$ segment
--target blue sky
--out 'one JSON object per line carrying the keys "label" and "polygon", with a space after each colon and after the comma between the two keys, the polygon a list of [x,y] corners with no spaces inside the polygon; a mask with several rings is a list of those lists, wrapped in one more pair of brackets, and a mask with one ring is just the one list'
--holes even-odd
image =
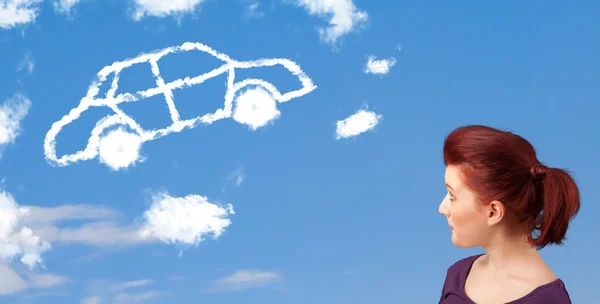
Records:
{"label": "blue sky", "polygon": [[[462,257],[481,252],[453,247],[446,221],[436,210],[445,193],[441,147],[446,134],[460,125],[477,123],[512,130],[531,140],[545,164],[572,170],[582,193],[582,210],[573,222],[565,246],[544,248],[542,255],[565,282],[575,303],[591,303],[597,298],[598,240],[600,229],[595,215],[600,212],[596,152],[600,147],[598,78],[600,39],[597,34],[600,6],[596,1],[546,1],[478,3],[342,0],[176,1],[158,6],[156,0],[81,1],[1,0],[0,5],[0,146],[1,203],[4,216],[0,216],[0,294],[2,303],[398,303],[436,303],[447,267]],[[277,118],[267,98],[258,112],[244,112],[207,124],[202,124],[143,143],[133,163],[125,161],[117,170],[109,165],[124,160],[108,152],[103,163],[100,156],[59,166],[46,159],[43,143],[52,124],[78,106],[98,72],[105,66],[160,49],[179,46],[186,42],[201,43],[238,61],[281,57],[295,62],[317,87],[306,94],[277,105]],[[224,74],[173,94],[181,117],[194,118],[223,107],[227,81]],[[58,156],[83,150],[97,121],[112,113],[107,107],[93,107],[62,129],[55,142]],[[183,53],[164,58],[159,67],[165,82],[200,75],[223,63],[212,57],[188,57]],[[157,96],[122,106],[143,128],[165,128],[172,122],[163,99]],[[302,88],[298,79],[280,66],[237,70],[235,79],[256,78],[271,82],[282,93]],[[157,85],[148,64],[122,70],[117,94],[149,89]],[[268,121],[255,130],[243,122]],[[123,146],[136,152],[135,137]],[[101,143],[109,152],[117,146]]]}

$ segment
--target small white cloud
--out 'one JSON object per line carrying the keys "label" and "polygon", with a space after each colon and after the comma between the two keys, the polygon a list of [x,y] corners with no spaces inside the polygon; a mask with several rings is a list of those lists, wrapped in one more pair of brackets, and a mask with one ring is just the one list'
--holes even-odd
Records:
{"label": "small white cloud", "polygon": [[31,54],[32,53],[27,53],[21,61],[20,61],[18,66],[17,69],[19,72],[25,70],[30,74],[32,74],[35,66],[35,62]]}
{"label": "small white cloud", "polygon": [[228,177],[227,180],[234,180],[236,184],[237,187],[239,187],[245,179],[245,175],[244,168],[242,167],[235,169]]}
{"label": "small white cloud", "polygon": [[276,101],[272,98],[270,93],[261,87],[256,87],[256,88],[245,90],[236,100],[236,106],[233,115],[233,119],[239,123],[248,125],[253,131],[268,124],[276,119],[280,116],[280,112],[277,108]]}
{"label": "small white cloud", "polygon": [[377,59],[372,55],[368,57],[368,58],[364,72],[378,75],[382,75],[387,74],[396,63],[396,59],[394,57],[390,57],[386,59]]}
{"label": "small white cloud", "polygon": [[140,235],[144,238],[155,238],[167,243],[181,243],[187,245],[197,245],[205,239],[208,235],[212,235],[213,239],[217,239],[232,222],[227,216],[235,213],[232,206],[229,203],[225,209],[208,201],[207,197],[199,195],[190,195],[183,197],[172,197],[165,193],[160,193],[153,196],[153,202],[149,210],[144,213],[144,222],[143,226],[140,230]]}
{"label": "small white cloud", "polygon": [[337,122],[336,139],[349,138],[360,134],[370,130],[374,129],[375,127],[383,117],[383,116],[371,111],[366,111],[361,109],[354,114],[344,119]]}
{"label": "small white cloud", "polygon": [[38,15],[39,5],[43,0],[2,0],[0,3],[0,28],[5,29],[10,29],[21,25],[25,25],[34,22]]}
{"label": "small white cloud", "polygon": [[259,11],[258,9],[259,7],[259,2],[253,2],[255,3],[248,4],[245,9],[245,13],[246,17],[254,17],[256,18],[264,16],[264,13]]}
{"label": "small white cloud", "polygon": [[179,17],[186,13],[193,13],[196,9],[204,0],[172,0],[168,1],[160,0],[134,0],[136,8],[135,7],[134,19],[139,21],[142,17],[146,16],[165,17],[171,15]]}
{"label": "small white cloud", "polygon": [[237,292],[253,288],[258,288],[265,287],[281,279],[280,273],[274,272],[269,272],[257,270],[237,270],[234,274],[220,279],[213,282],[212,286],[205,290],[205,292],[225,292],[230,291]]}
{"label": "small white cloud", "polygon": [[26,97],[20,94],[15,94],[6,100],[0,107],[0,147],[6,145],[13,143],[18,135],[21,133],[21,122],[28,113],[32,102]]}
{"label": "small white cloud", "polygon": [[0,258],[5,261],[9,261],[17,257],[21,257],[20,261],[31,268],[33,268],[42,262],[41,254],[51,248],[50,244],[43,240],[38,236],[34,234],[31,228],[22,225],[23,216],[28,212],[27,208],[19,207],[12,196],[8,192],[0,191]]}
{"label": "small white cloud", "polygon": [[349,33],[368,20],[368,15],[365,11],[358,11],[352,0],[297,0],[298,5],[302,6],[312,15],[324,18],[329,18],[329,27],[319,29],[319,32],[321,40],[327,43],[335,44],[340,37]]}
{"label": "small white cloud", "polygon": [[70,14],[71,10],[75,5],[81,1],[82,0],[57,0],[53,3],[56,11],[66,14]]}
{"label": "small white cloud", "polygon": [[133,165],[139,161],[143,161],[140,152],[142,141],[138,135],[128,132],[122,128],[115,129],[99,140],[99,158],[100,162],[105,164],[112,169],[116,171]]}
{"label": "small white cloud", "polygon": [[98,296],[90,296],[92,297],[87,297],[82,300],[81,303],[82,304],[100,304],[101,302],[101,298]]}
{"label": "small white cloud", "polygon": [[116,285],[115,289],[121,290],[130,288],[141,287],[149,285],[153,283],[153,280],[147,279],[143,279],[139,280],[122,282]]}

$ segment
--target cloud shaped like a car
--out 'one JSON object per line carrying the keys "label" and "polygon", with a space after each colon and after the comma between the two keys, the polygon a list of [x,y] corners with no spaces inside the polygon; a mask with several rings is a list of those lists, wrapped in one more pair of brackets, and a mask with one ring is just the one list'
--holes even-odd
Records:
{"label": "cloud shaped like a car", "polygon": [[[237,61],[201,43],[186,42],[179,46],[165,48],[148,53],[144,53],[134,58],[114,63],[101,69],[88,89],[86,96],[82,98],[79,105],[52,125],[45,138],[44,147],[46,160],[52,165],[65,166],[81,161],[99,157],[101,161],[114,170],[128,167],[141,159],[139,149],[144,142],[154,140],[174,132],[180,132],[187,128],[193,128],[201,124],[207,125],[221,119],[230,118],[255,130],[281,116],[276,103],[282,103],[309,93],[317,88],[312,81],[295,62],[284,58],[266,58],[248,61]],[[223,107],[209,113],[189,119],[181,119],[174,102],[173,91],[201,84],[207,80],[223,74],[227,74],[227,89],[225,94]],[[179,78],[166,84],[161,76],[158,63],[163,56],[189,51],[198,51],[206,53],[222,61],[222,65],[206,73],[191,77]],[[80,117],[81,113],[95,107],[107,107],[115,113],[101,118],[92,130],[85,149],[58,157],[56,153],[56,137],[64,127]],[[145,130],[118,106],[122,103],[137,102],[157,95],[163,95],[168,108],[172,124],[164,128],[152,130]],[[257,78],[235,79],[235,70],[281,65],[298,78],[303,87],[282,94],[272,83]],[[121,93],[116,95],[120,72],[136,64],[149,64],[155,79],[156,87],[133,93]],[[106,81],[110,74],[114,77],[106,96],[98,96],[100,85]]]}

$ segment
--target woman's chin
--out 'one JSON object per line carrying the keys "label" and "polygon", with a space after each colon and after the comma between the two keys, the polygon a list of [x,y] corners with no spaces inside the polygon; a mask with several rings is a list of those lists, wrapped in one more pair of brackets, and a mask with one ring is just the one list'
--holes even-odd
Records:
{"label": "woman's chin", "polygon": [[458,247],[461,248],[471,248],[476,247],[476,246],[465,242],[460,240],[455,234],[454,232],[451,239],[453,244]]}

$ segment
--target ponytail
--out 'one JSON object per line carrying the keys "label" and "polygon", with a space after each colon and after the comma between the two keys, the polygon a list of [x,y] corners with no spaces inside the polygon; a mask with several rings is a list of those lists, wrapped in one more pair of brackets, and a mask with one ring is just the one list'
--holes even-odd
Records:
{"label": "ponytail", "polygon": [[540,249],[549,244],[554,244],[561,245],[567,233],[569,223],[573,217],[577,214],[580,208],[580,196],[578,188],[574,180],[568,172],[562,169],[556,168],[547,168],[541,164],[531,170],[534,177],[538,177],[542,174],[540,193],[535,193],[541,201],[542,209],[541,215],[534,222],[534,229],[539,231],[537,238],[532,239],[533,245]]}

